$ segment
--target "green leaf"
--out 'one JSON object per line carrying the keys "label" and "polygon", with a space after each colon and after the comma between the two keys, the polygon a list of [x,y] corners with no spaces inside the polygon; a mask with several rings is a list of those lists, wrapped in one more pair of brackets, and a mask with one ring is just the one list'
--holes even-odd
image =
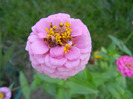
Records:
{"label": "green leaf", "polygon": [[[71,90],[72,94],[91,94],[94,93],[92,94],[97,93],[99,92],[94,88],[88,84],[84,84],[82,83],[69,81],[68,83],[67,81],[67,86],[69,86]],[[84,80],[83,82],[85,83]],[[80,82],[81,82],[81,81],[80,80]]]}
{"label": "green leaf", "polygon": [[4,56],[3,65],[4,66],[6,66],[11,56],[11,55],[13,52],[15,45],[12,45],[9,49]]}
{"label": "green leaf", "polygon": [[30,90],[33,91],[37,89],[38,88],[36,79],[34,80],[33,80],[30,86]]}
{"label": "green leaf", "polygon": [[113,84],[108,84],[107,87],[107,89],[112,95],[113,96],[117,99],[121,99],[121,97],[117,90],[114,88],[115,87],[111,85]]}
{"label": "green leaf", "polygon": [[57,86],[58,88],[57,84],[55,84],[46,82],[42,84],[44,85],[40,87],[42,88],[42,89],[47,91],[47,93],[55,97],[57,92]]}
{"label": "green leaf", "polygon": [[[86,80],[81,79],[76,77],[71,77],[69,82],[67,82],[67,85],[68,83],[72,90],[73,90],[78,93],[84,94],[93,93],[98,93],[98,91],[95,86],[95,85],[90,83]],[[77,90],[80,89],[80,91]]]}
{"label": "green leaf", "polygon": [[124,76],[120,76],[119,78],[118,76],[116,80],[118,84],[124,88],[126,88],[127,87],[126,80]]}
{"label": "green leaf", "polygon": [[93,75],[92,75],[94,80],[97,87],[106,82],[110,80],[112,78],[110,76],[104,73],[105,74],[99,73],[93,73]]}
{"label": "green leaf", "polygon": [[55,83],[61,85],[63,82],[63,80],[59,79],[55,79],[51,78],[48,76],[44,74],[37,72],[36,71],[37,76],[43,80],[50,83]]}
{"label": "green leaf", "polygon": [[86,80],[88,80],[88,82],[93,82],[93,80],[92,76],[90,72],[87,68],[85,68],[84,72],[85,70]]}
{"label": "green leaf", "polygon": [[115,45],[116,44],[120,49],[121,50],[127,54],[131,56],[132,56],[132,55],[131,51],[127,48],[122,40],[120,40],[117,38],[111,35],[109,35],[109,38],[111,38]]}
{"label": "green leaf", "polygon": [[72,95],[71,90],[69,88],[65,88],[65,99],[71,99]]}
{"label": "green leaf", "polygon": [[23,94],[26,98],[26,99],[30,99],[30,88],[28,84],[27,80],[24,74],[22,73],[24,72],[20,72],[20,79],[19,77],[21,87]]}
{"label": "green leaf", "polygon": [[64,99],[65,95],[65,91],[63,87],[59,87],[57,91],[57,94],[56,99]]}
{"label": "green leaf", "polygon": [[89,82],[89,83],[92,82],[93,82],[93,78],[92,78],[91,74],[87,68],[85,68],[85,69],[77,74],[73,77],[70,78],[74,78],[82,80],[85,80]]}
{"label": "green leaf", "polygon": [[10,90],[13,88],[14,84],[13,82],[9,87]]}

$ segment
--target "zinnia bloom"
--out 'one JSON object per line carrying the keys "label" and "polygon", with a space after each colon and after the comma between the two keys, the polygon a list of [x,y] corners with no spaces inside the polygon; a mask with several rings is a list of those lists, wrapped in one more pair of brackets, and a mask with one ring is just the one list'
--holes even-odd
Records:
{"label": "zinnia bloom", "polygon": [[116,63],[117,65],[117,69],[122,72],[123,76],[125,76],[132,77],[133,75],[133,58],[129,56],[122,56],[121,58],[117,59]]}
{"label": "zinnia bloom", "polygon": [[11,92],[9,88],[7,87],[1,87],[0,90],[0,99],[10,99],[11,97]]}
{"label": "zinnia bloom", "polygon": [[72,18],[67,14],[62,13],[58,13],[58,14],[51,15],[46,18],[43,18],[38,21],[32,28],[32,31],[29,37],[27,42],[26,49],[29,53],[30,58],[32,65],[35,69],[41,73],[48,75],[53,78],[61,78],[59,79],[67,78],[76,74],[80,71],[84,69],[86,64],[87,64],[90,56],[91,50],[91,39],[90,34],[86,26],[82,23],[80,19],[76,19]]}

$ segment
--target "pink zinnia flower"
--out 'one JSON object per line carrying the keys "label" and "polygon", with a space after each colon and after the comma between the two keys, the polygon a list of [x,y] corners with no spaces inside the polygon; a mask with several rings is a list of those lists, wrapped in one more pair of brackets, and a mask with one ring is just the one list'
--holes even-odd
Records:
{"label": "pink zinnia flower", "polygon": [[62,13],[58,13],[58,14],[51,15],[46,18],[43,18],[41,19],[32,27],[32,31],[29,37],[27,42],[26,49],[29,53],[30,59],[34,68],[41,73],[48,75],[53,78],[61,78],[59,79],[67,78],[76,74],[80,71],[84,69],[86,64],[87,64],[90,56],[91,50],[91,39],[90,34],[86,26],[82,23],[80,19],[76,19],[72,18],[67,14]]}
{"label": "pink zinnia flower", "polygon": [[121,58],[117,59],[116,64],[118,65],[117,68],[118,70],[122,72],[123,76],[125,76],[132,77],[133,75],[133,58],[129,56],[122,56]]}
{"label": "pink zinnia flower", "polygon": [[11,97],[11,92],[9,88],[7,87],[1,87],[0,90],[0,99],[10,99]]}

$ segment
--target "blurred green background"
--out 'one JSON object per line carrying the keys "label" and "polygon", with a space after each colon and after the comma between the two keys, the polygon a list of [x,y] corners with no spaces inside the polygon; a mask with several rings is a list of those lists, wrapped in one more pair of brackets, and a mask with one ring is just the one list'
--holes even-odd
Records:
{"label": "blurred green background", "polygon": [[[26,44],[27,37],[28,37],[31,31],[31,27],[40,19],[44,17],[46,17],[52,14],[59,13],[59,12],[66,13],[70,14],[72,18],[78,18],[82,20],[84,24],[86,24],[91,34],[93,45],[93,50],[97,50],[98,49],[102,46],[107,46],[110,41],[108,37],[109,33],[110,34],[117,37],[122,40],[125,41],[130,34],[133,29],[132,21],[133,19],[133,0],[0,0],[0,33],[2,33],[2,39],[3,43],[8,40],[12,42],[17,42],[17,44],[21,43],[22,44]],[[133,41],[133,37],[127,42],[126,43],[127,47],[133,51],[133,46],[131,46]]]}

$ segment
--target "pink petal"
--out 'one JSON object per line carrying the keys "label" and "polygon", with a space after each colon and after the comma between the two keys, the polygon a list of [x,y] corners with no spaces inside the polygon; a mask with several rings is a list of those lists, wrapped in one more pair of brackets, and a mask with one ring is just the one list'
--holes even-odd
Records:
{"label": "pink petal", "polygon": [[49,49],[48,45],[43,41],[39,41],[39,40],[31,44],[31,48],[34,54],[42,54],[46,53]]}
{"label": "pink petal", "polygon": [[62,21],[62,19],[58,17],[55,17],[51,18],[51,20],[52,24],[57,26],[58,28],[59,26],[59,25]]}
{"label": "pink petal", "polygon": [[30,43],[28,40],[26,44],[25,50],[29,51]]}
{"label": "pink petal", "polygon": [[56,66],[52,65],[51,65],[50,61],[50,57],[48,53],[45,58],[45,64],[50,67],[52,68],[56,68]]}
{"label": "pink petal", "polygon": [[58,59],[56,58],[50,57],[50,62],[52,65],[61,66],[66,63],[67,59],[66,58],[62,58]]}
{"label": "pink petal", "polygon": [[81,60],[81,66],[86,65],[87,64],[90,57],[91,56],[87,56],[84,60]]}
{"label": "pink petal", "polygon": [[47,71],[48,73],[52,73],[56,70],[54,69],[49,67],[44,64],[41,64],[41,67],[42,71],[45,71],[43,72]]}
{"label": "pink petal", "polygon": [[81,60],[84,60],[88,57],[90,57],[90,53],[84,53],[86,54],[81,54],[80,57]]}
{"label": "pink petal", "polygon": [[34,56],[35,55],[30,55],[30,59],[33,64],[36,65],[40,64],[36,59]]}
{"label": "pink petal", "polygon": [[32,28],[32,30],[34,33],[45,32],[46,32],[46,29],[44,28],[48,28],[50,24],[50,22],[46,19],[48,18],[44,18],[40,19]]}
{"label": "pink petal", "polygon": [[82,28],[79,26],[73,26],[71,33],[72,38],[73,37],[82,35]]}
{"label": "pink petal", "polygon": [[91,46],[91,40],[88,40],[88,36],[83,35],[85,36],[80,36],[76,37],[73,41],[75,42],[73,43],[77,45],[75,46],[81,49],[83,49],[89,46]]}
{"label": "pink petal", "polygon": [[91,50],[91,46],[87,46],[86,48],[82,49],[80,49],[80,52],[83,53],[88,53],[89,52],[90,54]]}
{"label": "pink petal", "polygon": [[39,38],[47,38],[47,33],[43,33],[42,32],[38,33]]}
{"label": "pink petal", "polygon": [[45,54],[41,55],[39,54],[37,54],[34,56],[37,61],[41,64],[41,63],[45,63],[45,59],[46,55]]}
{"label": "pink petal", "polygon": [[75,60],[79,58],[80,56],[80,50],[76,47],[71,47],[69,53],[68,51],[65,55],[65,57],[70,60]]}
{"label": "pink petal", "polygon": [[48,18],[59,17],[64,19],[65,18],[66,19],[70,19],[70,15],[68,14],[63,13],[60,13],[56,14],[48,16]]}
{"label": "pink petal", "polygon": [[72,70],[71,68],[67,68],[63,66],[62,67],[58,67],[57,70],[62,72],[66,72],[64,71],[68,72]]}
{"label": "pink petal", "polygon": [[80,59],[79,59],[72,61],[68,61],[65,63],[65,67],[69,68],[73,68],[79,65],[80,61]]}
{"label": "pink petal", "polygon": [[82,29],[84,26],[84,25],[80,19],[71,19],[71,24],[70,28],[74,28],[76,26],[80,26]]}
{"label": "pink petal", "polygon": [[64,54],[64,49],[63,51],[64,47],[57,46],[55,47],[50,49],[50,55],[53,57],[63,56]]}
{"label": "pink petal", "polygon": [[32,32],[28,38],[28,41],[33,42],[37,41],[35,40],[39,40],[39,39],[36,35],[35,36]]}

